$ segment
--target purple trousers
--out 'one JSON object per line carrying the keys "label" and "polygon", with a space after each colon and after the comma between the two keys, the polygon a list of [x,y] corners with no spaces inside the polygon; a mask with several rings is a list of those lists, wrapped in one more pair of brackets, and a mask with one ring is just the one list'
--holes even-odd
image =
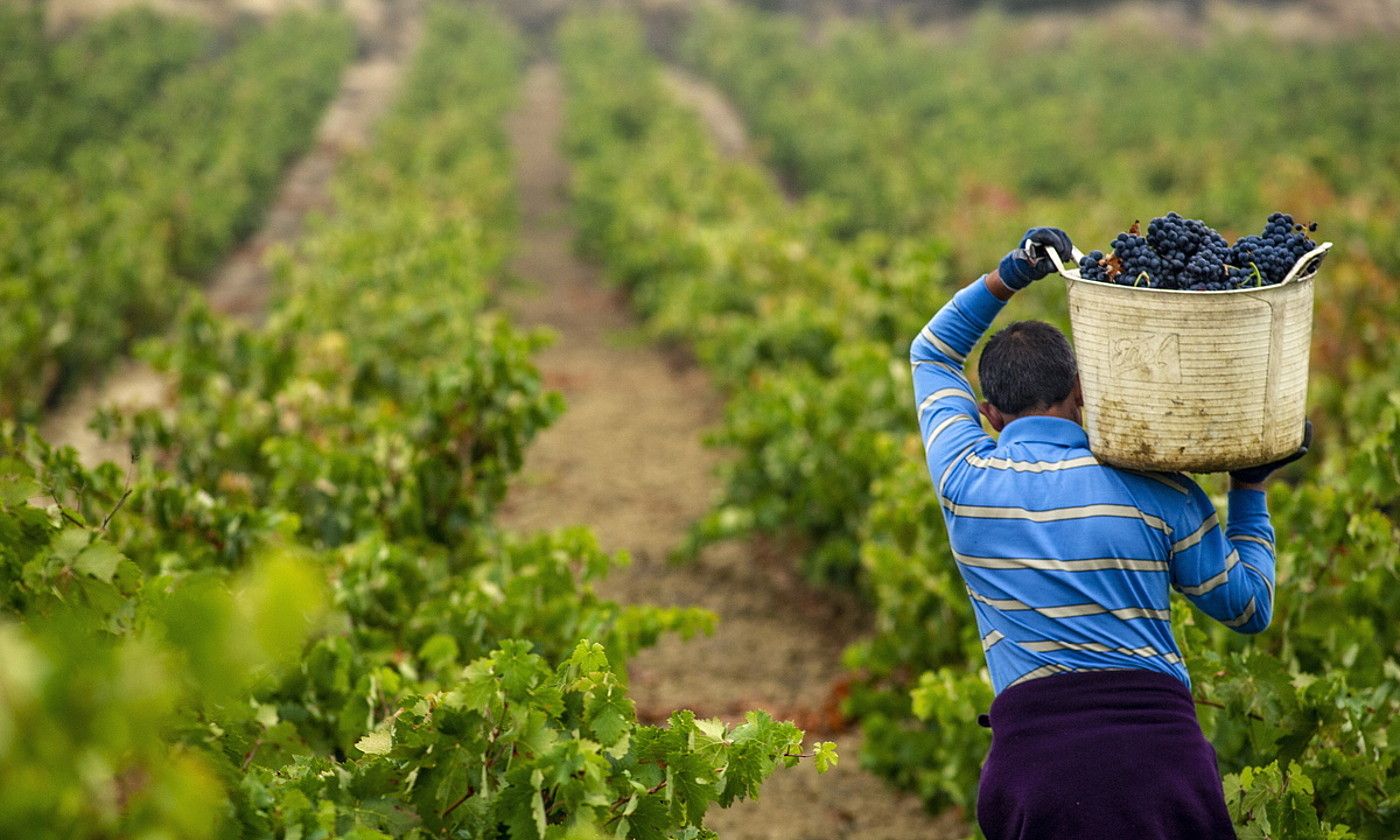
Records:
{"label": "purple trousers", "polygon": [[1200,730],[1189,690],[1175,677],[1150,671],[1124,670],[1071,673],[1036,679],[1004,690],[993,702],[989,716],[994,738],[979,783],[977,821],[988,840],[1230,840],[1236,837],[1226,808],[1215,752]]}

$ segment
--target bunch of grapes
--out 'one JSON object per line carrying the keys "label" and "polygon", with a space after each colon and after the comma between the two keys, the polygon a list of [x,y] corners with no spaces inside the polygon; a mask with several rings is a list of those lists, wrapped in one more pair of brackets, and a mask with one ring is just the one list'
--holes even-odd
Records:
{"label": "bunch of grapes", "polygon": [[1230,250],[1228,258],[1230,277],[1236,288],[1280,283],[1298,260],[1317,245],[1307,234],[1316,230],[1316,223],[1305,226],[1297,224],[1289,214],[1275,213],[1270,216],[1262,233],[1240,238]]}
{"label": "bunch of grapes", "polygon": [[1108,277],[1104,252],[1099,250],[1095,250],[1082,257],[1079,264],[1081,277],[1086,280],[1101,282],[1115,282]]}
{"label": "bunch of grapes", "polygon": [[1120,272],[1115,281],[1127,285],[1151,285],[1153,278],[1160,277],[1163,273],[1163,261],[1145,238],[1139,235],[1136,223],[1129,232],[1120,233],[1112,244],[1113,251],[1118,260]]}
{"label": "bunch of grapes", "polygon": [[1166,216],[1153,219],[1149,224],[1147,240],[1161,258],[1164,270],[1154,278],[1156,288],[1185,289],[1222,282],[1225,278],[1224,264],[1230,247],[1222,236],[1199,220],[1187,219],[1171,211]]}
{"label": "bunch of grapes", "polygon": [[1187,219],[1172,211],[1165,216],[1152,219],[1144,237],[1137,222],[1114,239],[1110,255],[1094,250],[1080,261],[1081,276],[1087,280],[1153,288],[1198,291],[1219,291],[1280,283],[1301,257],[1317,246],[1306,234],[1316,230],[1315,223],[1304,228],[1285,213],[1273,213],[1261,234],[1242,237],[1233,246],[1201,220]]}

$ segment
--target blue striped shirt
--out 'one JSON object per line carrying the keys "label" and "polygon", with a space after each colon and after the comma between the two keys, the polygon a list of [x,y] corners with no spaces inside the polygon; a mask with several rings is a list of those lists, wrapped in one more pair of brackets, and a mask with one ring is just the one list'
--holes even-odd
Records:
{"label": "blue striped shirt", "polygon": [[981,279],[957,293],[925,327],[910,347],[916,403],[931,478],[943,508],[953,554],[970,596],[995,692],[1031,679],[1074,670],[1141,669],[1164,672],[1191,684],[1170,627],[1170,589],[1176,589],[1207,614],[1242,633],[1260,632],[1270,621],[1274,587],[1274,536],[1263,492],[1237,489],[1229,494],[1229,526],[1222,528],[1212,502],[1196,483],[1186,475],[1137,472],[1100,464],[1089,450],[1086,432],[1075,422],[1048,416],[1023,417],[1008,423],[997,440],[983,430],[971,386],[964,374],[964,360],[1003,307]]}

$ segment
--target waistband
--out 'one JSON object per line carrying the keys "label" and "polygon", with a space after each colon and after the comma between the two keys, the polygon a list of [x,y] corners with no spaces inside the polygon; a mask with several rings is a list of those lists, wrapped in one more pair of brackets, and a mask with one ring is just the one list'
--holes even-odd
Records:
{"label": "waistband", "polygon": [[988,717],[991,727],[999,734],[1006,730],[1021,729],[1046,722],[1066,723],[1075,721],[1100,722],[1124,715],[1164,722],[1186,723],[1188,719],[1199,732],[1194,703],[1189,689],[1181,680],[1167,674],[1144,670],[1113,670],[1069,673],[1035,679],[1003,690],[993,701]]}

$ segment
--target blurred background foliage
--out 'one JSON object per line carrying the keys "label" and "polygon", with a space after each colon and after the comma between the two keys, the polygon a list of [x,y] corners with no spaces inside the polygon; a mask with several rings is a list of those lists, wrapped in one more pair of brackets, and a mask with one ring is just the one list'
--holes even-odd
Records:
{"label": "blurred background foliage", "polygon": [[[625,692],[625,659],[666,632],[701,633],[714,619],[701,611],[617,605],[595,594],[595,582],[625,558],[602,552],[587,531],[503,535],[491,517],[531,438],[561,411],[529,359],[543,341],[492,312],[490,286],[514,244],[513,186],[501,125],[529,52],[561,59],[570,92],[567,138],[579,247],[625,289],[653,337],[688,344],[729,399],[713,440],[728,451],[722,495],[681,553],[720,539],[761,533],[794,547],[809,577],[864,594],[875,633],[846,654],[856,682],[846,711],[864,727],[864,762],[937,808],[971,808],[986,735],[973,721],[990,699],[976,635],[919,453],[904,357],[911,336],[948,294],[990,266],[1030,223],[1060,223],[1088,250],[1136,220],[1177,209],[1235,235],[1256,230],[1273,209],[1316,221],[1337,246],[1319,281],[1311,403],[1319,450],[1272,488],[1280,566],[1275,628],[1247,642],[1176,611],[1205,729],[1217,745],[1241,837],[1384,839],[1400,835],[1400,528],[1400,120],[1400,24],[1392,1],[1090,3],[811,0],[729,3],[497,1],[530,36],[464,2],[438,2],[423,53],[375,146],[337,177],[339,211],[280,262],[279,296],[266,325],[244,329],[162,293],[200,276],[247,230],[356,47],[352,30],[396,3],[165,2],[194,20],[54,0],[8,7],[0,19],[0,111],[15,129],[1,138],[0,298],[12,305],[0,336],[4,413],[34,416],[55,391],[174,318],[176,332],[143,352],[177,382],[172,410],[103,420],[137,441],[135,465],[87,468],[12,425],[0,437],[0,832],[55,836],[377,836],[449,831],[564,837],[565,824],[622,826],[634,836],[701,836],[704,807],[748,795],[799,748],[802,733],[759,715],[726,732],[681,716],[665,731],[639,725]],[[754,158],[729,160],[662,81],[671,62],[723,89],[746,120]],[[1065,324],[1063,295],[1051,280],[1017,301],[1018,314]],[[696,785],[673,795],[658,774],[666,761],[696,769]]]}

